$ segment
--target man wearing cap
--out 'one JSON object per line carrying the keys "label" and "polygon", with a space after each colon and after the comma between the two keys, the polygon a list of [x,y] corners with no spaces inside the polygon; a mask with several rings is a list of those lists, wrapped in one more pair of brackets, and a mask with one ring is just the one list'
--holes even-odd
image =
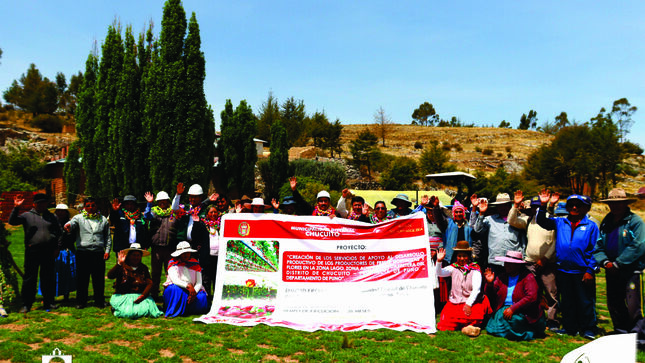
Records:
{"label": "man wearing cap", "polygon": [[65,231],[76,234],[77,288],[77,304],[76,308],[81,309],[87,305],[89,280],[91,276],[94,295],[94,302],[97,307],[102,308],[106,306],[104,299],[105,269],[105,262],[109,257],[112,244],[109,223],[107,219],[99,213],[96,200],[90,196],[84,199],[84,209],[81,214],[74,216],[64,227]]}
{"label": "man wearing cap", "polygon": [[629,209],[629,205],[637,200],[633,198],[627,198],[625,191],[619,188],[615,188],[610,191],[607,199],[600,200],[609,206],[610,211],[600,224],[600,234],[594,250],[594,257],[598,264],[606,269],[607,299],[608,309],[616,332],[625,333],[630,332],[639,320],[643,318],[642,307],[642,272],[645,267],[645,230],[643,220]]}
{"label": "man wearing cap", "polygon": [[14,207],[9,218],[9,224],[16,226],[22,224],[24,231],[25,254],[24,259],[24,275],[22,287],[22,294],[23,306],[19,312],[26,313],[30,311],[35,299],[38,277],[40,275],[41,288],[43,296],[43,308],[49,311],[58,307],[54,305],[55,293],[55,260],[58,254],[60,239],[62,231],[56,217],[47,210],[49,199],[45,194],[39,193],[34,195],[33,202],[33,209],[19,215],[19,208],[24,202],[23,195],[17,195],[14,199]]}
{"label": "man wearing cap", "polygon": [[489,204],[496,207],[496,214],[484,216],[488,209],[489,205],[488,200],[484,199],[480,200],[474,193],[471,198],[472,209],[470,223],[476,233],[487,233],[488,249],[488,264],[494,266],[496,274],[502,271],[503,265],[496,257],[503,257],[507,251],[517,251],[523,253],[526,245],[526,240],[523,231],[519,230],[508,223],[507,218],[509,212],[512,204],[510,197],[507,193],[499,193],[496,198],[496,201]]}
{"label": "man wearing cap", "polygon": [[147,227],[142,213],[137,206],[137,200],[135,196],[131,195],[126,195],[121,204],[117,198],[112,200],[109,218],[111,223],[114,227],[114,232],[113,249],[117,256],[119,251],[129,248],[131,244],[138,243],[145,248],[149,246],[148,239]]}
{"label": "man wearing cap", "polygon": [[[150,295],[156,300],[159,295],[159,286],[161,279],[161,272],[167,270],[167,265],[171,258],[171,254],[175,249],[177,243],[176,238],[176,233],[174,226],[177,220],[170,203],[169,195],[164,191],[159,191],[156,196],[157,206],[152,207],[153,198],[152,193],[148,192],[145,195],[147,203],[144,216],[150,223],[149,235],[151,236],[151,278],[153,282],[152,288]],[[173,199],[174,210],[178,209],[179,205],[179,193],[177,193]]]}
{"label": "man wearing cap", "polygon": [[[542,205],[538,196],[533,197],[530,201],[530,207],[524,210],[524,214],[520,214],[520,209],[524,199],[523,192],[519,190],[515,192],[513,205],[508,214],[508,221],[510,225],[521,230],[526,230],[527,236],[527,242],[525,258],[527,269],[534,274],[538,283],[543,290],[546,302],[548,306],[547,313],[547,327],[553,330],[559,329],[559,323],[556,318],[558,311],[558,292],[556,283],[555,236],[555,232],[547,230],[539,226],[536,219],[537,209]],[[548,204],[547,209],[548,216],[552,215],[553,208],[553,204]]]}
{"label": "man wearing cap", "polygon": [[400,193],[402,194],[397,194],[395,198],[390,203],[396,207],[388,211],[388,216],[392,218],[396,218],[408,215],[412,213],[412,208],[411,210],[412,203],[409,198],[406,194]]}
{"label": "man wearing cap", "polygon": [[283,198],[282,203],[278,202],[274,197],[272,200],[272,205],[274,208],[274,214],[280,213],[280,209],[282,214],[289,215],[296,215],[296,202],[292,196],[287,196]]}
{"label": "man wearing cap", "polygon": [[562,328],[557,334],[575,335],[579,333],[583,338],[594,339],[597,332],[597,321],[595,309],[596,292],[595,277],[595,271],[597,264],[592,254],[599,233],[597,225],[588,218],[587,214],[591,207],[591,200],[588,196],[580,195],[572,195],[567,198],[566,208],[569,213],[568,217],[547,217],[546,212],[547,203],[557,204],[560,195],[554,192],[552,197],[548,190],[543,189],[539,194],[541,205],[537,214],[537,223],[543,228],[556,231],[556,261],[557,265],[556,280],[560,294],[560,306],[562,313]]}

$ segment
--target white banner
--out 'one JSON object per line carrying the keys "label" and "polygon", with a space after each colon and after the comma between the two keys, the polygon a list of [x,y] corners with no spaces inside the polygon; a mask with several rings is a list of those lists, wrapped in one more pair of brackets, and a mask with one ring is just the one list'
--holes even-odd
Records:
{"label": "white banner", "polygon": [[298,217],[266,214],[226,214],[222,220],[216,283],[211,312],[194,320],[206,323],[223,323],[246,326],[261,324],[287,327],[307,331],[323,330],[334,331],[348,331],[383,328],[431,333],[436,332],[433,293],[435,271],[430,259],[427,230],[424,213],[416,214],[374,225],[337,218],[305,216]]}

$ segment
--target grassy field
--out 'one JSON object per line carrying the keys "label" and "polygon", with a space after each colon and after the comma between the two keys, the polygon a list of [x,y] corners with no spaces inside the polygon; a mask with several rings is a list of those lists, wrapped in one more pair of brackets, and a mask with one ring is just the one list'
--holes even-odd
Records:
{"label": "grassy field", "polygon": [[[59,348],[63,353],[72,355],[75,362],[147,362],[257,361],[295,362],[300,361],[326,361],[359,362],[365,361],[492,362],[522,361],[541,362],[557,362],[568,352],[586,343],[582,338],[561,337],[548,333],[547,338],[528,342],[512,342],[484,334],[477,338],[469,338],[457,332],[439,332],[433,335],[385,330],[346,333],[336,332],[318,332],[310,333],[261,325],[250,328],[220,324],[208,325],[192,322],[192,318],[123,320],[113,317],[109,309],[88,308],[81,310],[74,309],[74,292],[71,301],[65,305],[60,297],[56,300],[62,307],[49,313],[41,309],[41,303],[37,302],[31,312],[25,315],[16,313],[20,306],[19,302],[10,308],[10,317],[0,320],[0,361],[30,362],[41,361],[41,356],[52,352],[54,348]],[[612,329],[606,308],[604,274],[597,278],[599,326],[608,331]],[[20,267],[23,261],[22,230],[10,227],[11,251]],[[112,281],[106,280],[106,295],[112,294]],[[641,353],[638,361],[645,362],[645,355]],[[109,269],[115,261],[113,256],[108,264]],[[149,257],[145,257],[143,262],[149,265]]]}

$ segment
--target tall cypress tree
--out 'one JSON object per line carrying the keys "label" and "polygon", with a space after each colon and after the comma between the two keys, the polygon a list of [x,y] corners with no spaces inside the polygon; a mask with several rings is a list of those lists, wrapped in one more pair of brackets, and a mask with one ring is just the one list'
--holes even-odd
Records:
{"label": "tall cypress tree", "polygon": [[207,104],[204,92],[205,66],[204,56],[200,49],[201,43],[199,28],[196,19],[195,13],[192,13],[189,23],[184,49],[184,68],[186,72],[186,80],[184,92],[187,107],[185,121],[177,124],[174,146],[175,166],[174,184],[181,181],[188,183],[198,183],[204,185],[207,181],[213,164],[214,146],[214,121],[212,113]]}
{"label": "tall cypress tree", "polygon": [[118,85],[122,73],[124,52],[122,39],[117,25],[113,25],[108,28],[108,32],[102,48],[102,53],[99,68],[96,97],[97,113],[96,131],[93,145],[97,150],[98,157],[97,166],[100,177],[100,188],[97,196],[109,198],[118,191],[117,175],[121,172],[120,166],[122,159],[118,147],[119,140],[122,136],[117,123],[115,103]]}
{"label": "tall cypress tree", "polygon": [[272,142],[271,147],[271,153],[269,157],[269,167],[271,175],[271,184],[268,189],[269,189],[268,194],[273,197],[277,197],[280,188],[287,178],[289,171],[289,158],[288,153],[289,149],[286,130],[280,120],[276,120],[271,127],[271,138]]}
{"label": "tall cypress tree", "polygon": [[257,133],[257,121],[255,116],[252,111],[251,107],[247,105],[246,101],[242,100],[236,109],[235,114],[235,121],[239,128],[240,142],[237,147],[241,150],[241,164],[238,165],[239,171],[239,179],[238,184],[241,192],[250,194],[254,192],[255,188],[255,165],[257,161],[257,151],[253,136]]}
{"label": "tall cypress tree", "polygon": [[186,119],[186,101],[184,97],[186,80],[183,60],[184,40],[186,32],[186,14],[179,0],[168,0],[164,6],[162,22],[162,28],[159,43],[159,58],[155,60],[158,64],[152,67],[157,83],[151,93],[157,95],[155,114],[156,118],[148,120],[148,127],[153,128],[157,138],[151,140],[150,159],[150,170],[153,188],[157,190],[170,190],[175,181],[174,172],[174,164],[177,157],[190,158],[195,155],[186,154],[174,155],[175,150],[172,145],[176,140],[175,136],[179,129],[178,125]]}
{"label": "tall cypress tree", "polygon": [[83,81],[79,91],[78,104],[76,111],[76,128],[78,139],[82,152],[82,163],[86,178],[86,194],[91,195],[96,195],[100,187],[100,175],[97,168],[98,150],[93,147],[94,137],[96,130],[96,85],[98,69],[98,58],[94,53],[90,53],[86,62],[86,68],[83,77]]}
{"label": "tall cypress tree", "polygon": [[64,176],[67,193],[67,203],[70,205],[74,205],[79,193],[80,189],[81,167],[79,160],[78,141],[77,141],[69,145],[69,149],[64,167]]}
{"label": "tall cypress tree", "polygon": [[125,32],[125,50],[121,75],[118,85],[114,112],[118,139],[112,141],[117,147],[113,149],[112,157],[117,160],[113,170],[116,170],[116,195],[131,194],[141,196],[149,189],[147,172],[145,162],[149,151],[143,138],[142,115],[140,107],[140,95],[141,77],[137,60],[137,51],[134,37],[132,33],[132,28],[128,26]]}
{"label": "tall cypress tree", "polygon": [[220,113],[221,124],[220,128],[221,132],[221,136],[218,143],[218,148],[219,160],[222,172],[220,174],[225,180],[224,184],[228,192],[232,191],[235,187],[237,180],[234,176],[237,172],[240,161],[237,152],[237,139],[238,135],[235,125],[234,113],[232,103],[230,99],[227,99],[226,101],[224,110]]}

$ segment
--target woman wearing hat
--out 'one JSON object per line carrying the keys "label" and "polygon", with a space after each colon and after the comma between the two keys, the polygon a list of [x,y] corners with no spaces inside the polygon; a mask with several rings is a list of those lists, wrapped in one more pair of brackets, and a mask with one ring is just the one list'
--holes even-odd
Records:
{"label": "woman wearing hat", "polygon": [[460,330],[465,334],[472,336],[478,336],[483,323],[487,315],[492,312],[487,297],[479,297],[482,278],[480,268],[477,264],[472,262],[472,250],[467,241],[459,241],[453,249],[456,256],[456,262],[442,268],[442,262],[446,255],[446,249],[440,248],[437,255],[437,275],[441,277],[452,277],[452,286],[449,298],[447,303],[441,312],[440,320],[437,326],[437,330],[448,331]]}
{"label": "woman wearing hat", "polygon": [[167,273],[168,277],[164,285],[165,287],[164,292],[165,317],[174,317],[184,315],[205,314],[208,310],[207,296],[202,284],[201,268],[198,261],[190,256],[198,251],[192,249],[188,242],[183,241],[177,244],[177,250],[171,254],[173,258],[170,262]]}
{"label": "woman wearing hat", "polygon": [[517,251],[507,251],[505,256],[495,258],[504,264],[504,272],[497,277],[491,268],[487,268],[484,275],[486,280],[485,292],[495,312],[488,322],[486,329],[489,334],[513,340],[531,340],[539,337],[543,337],[546,326],[546,322],[543,311],[540,305],[539,288],[534,276],[525,266],[522,253]]}
{"label": "woman wearing hat", "polygon": [[142,249],[138,243],[133,243],[129,248],[119,251],[117,258],[117,263],[107,274],[108,279],[115,279],[114,286],[115,292],[110,299],[110,303],[114,311],[115,317],[136,319],[143,317],[151,317],[155,318],[164,315],[157,307],[153,299],[149,296],[153,283],[148,270],[147,266],[141,263],[142,257],[150,254]]}
{"label": "woman wearing hat", "polygon": [[629,333],[639,320],[643,318],[642,305],[642,276],[641,272],[645,267],[645,230],[643,220],[631,211],[629,205],[637,200],[627,197],[624,189],[616,188],[609,192],[608,198],[600,201],[609,205],[610,213],[605,216],[600,226],[600,234],[594,249],[594,257],[597,263],[606,270],[607,296],[607,303],[615,332]]}
{"label": "woman wearing hat", "polygon": [[409,197],[405,194],[402,193],[397,195],[390,203],[396,207],[388,212],[388,216],[392,218],[397,218],[401,216],[405,216],[412,213],[412,208],[411,210],[412,203],[409,199]]}

